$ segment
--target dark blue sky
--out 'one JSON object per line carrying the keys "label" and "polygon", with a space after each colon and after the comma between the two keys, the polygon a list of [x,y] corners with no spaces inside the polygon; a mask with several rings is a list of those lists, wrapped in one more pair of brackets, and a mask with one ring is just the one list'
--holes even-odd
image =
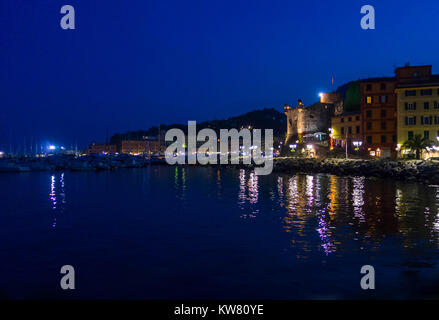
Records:
{"label": "dark blue sky", "polygon": [[[1,0],[0,8],[0,148],[8,148],[12,139],[15,144],[34,139],[69,145],[76,140],[83,148],[91,141],[104,141],[106,127],[111,133],[146,128],[156,124],[220,119],[265,107],[274,107],[281,111],[284,103],[294,103],[300,97],[307,104],[315,102],[319,91],[331,90],[330,77],[335,75],[335,86],[363,77],[393,75],[393,68],[409,62],[413,64],[433,64],[433,71],[438,74],[439,62],[439,2],[431,0],[410,1],[394,0],[367,1],[315,0],[300,1],[252,0],[186,0],[123,1],[65,0]],[[376,30],[363,31],[360,27],[360,7],[366,4],[374,5],[376,12]],[[63,4],[74,5],[76,12],[76,30],[62,30],[59,25],[61,17],[60,9]]]}

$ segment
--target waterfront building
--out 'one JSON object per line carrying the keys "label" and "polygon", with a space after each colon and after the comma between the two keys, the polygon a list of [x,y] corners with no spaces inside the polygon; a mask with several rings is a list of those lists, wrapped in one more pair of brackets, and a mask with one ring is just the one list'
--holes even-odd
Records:
{"label": "waterfront building", "polygon": [[[426,66],[408,66],[396,69],[395,72],[398,80],[398,84],[395,91],[397,96],[397,110],[398,114],[397,139],[399,155],[402,156],[410,150],[401,150],[401,146],[408,140],[418,134],[436,143],[439,136],[439,75],[432,75],[432,65]],[[437,148],[433,148],[423,154],[423,158],[427,158],[433,156],[438,156]]]}
{"label": "waterfront building", "polygon": [[361,98],[361,113],[363,136],[363,148],[372,156],[384,158],[396,157],[397,132],[396,113],[396,96],[395,92],[396,84],[396,77],[383,77],[381,78],[372,78],[361,80],[360,90]]}
{"label": "waterfront building", "polygon": [[348,112],[333,116],[331,119],[331,130],[330,134],[331,140],[331,149],[335,147],[341,147],[345,148],[347,143],[349,148],[356,149],[360,148],[363,144],[363,138],[362,123],[361,112],[357,111],[358,112]]}
{"label": "waterfront building", "polygon": [[84,151],[85,154],[114,154],[117,152],[117,148],[116,145],[103,143],[99,143],[93,142],[95,143],[90,144],[87,150]]}
{"label": "waterfront building", "polygon": [[[332,95],[335,99],[332,100],[334,104],[334,115],[331,119],[330,140],[330,147],[331,151],[335,147],[346,147],[346,143],[348,143],[349,148],[358,150],[363,144],[363,133],[360,108],[360,81],[353,81],[340,86],[337,90],[337,96]],[[321,94],[321,100],[326,100],[327,94]]]}
{"label": "waterfront building", "polygon": [[146,141],[145,139],[146,145],[145,153],[150,155],[157,154],[164,154],[166,149],[166,147],[165,145],[160,143],[160,141],[151,139],[147,139]]}
{"label": "waterfront building", "polygon": [[117,148],[118,152],[123,154],[142,155],[146,153],[146,141],[144,140],[122,140],[118,143]]}

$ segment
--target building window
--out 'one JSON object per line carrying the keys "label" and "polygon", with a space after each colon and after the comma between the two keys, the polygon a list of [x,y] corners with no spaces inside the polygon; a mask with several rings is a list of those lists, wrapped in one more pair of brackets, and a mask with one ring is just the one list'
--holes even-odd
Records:
{"label": "building window", "polygon": [[348,120],[350,123],[352,121],[352,117],[349,117]]}
{"label": "building window", "polygon": [[393,143],[396,143],[397,141],[397,136],[395,135],[393,135],[392,139]]}
{"label": "building window", "polygon": [[432,94],[432,89],[424,89],[420,91],[422,97],[423,96],[431,96]]}
{"label": "building window", "polygon": [[381,128],[382,130],[386,130],[387,129],[386,122],[382,122],[381,124]]}
{"label": "building window", "polygon": [[381,90],[385,90],[386,88],[386,83],[381,83]]}
{"label": "building window", "polygon": [[412,140],[414,135],[413,132],[414,131],[408,131],[408,140]]}
{"label": "building window", "polygon": [[432,123],[432,116],[426,116],[428,117],[421,116],[421,123],[424,125],[431,125]]}
{"label": "building window", "polygon": [[360,116],[356,116],[356,121],[359,121],[360,120]]}
{"label": "building window", "polygon": [[439,109],[439,102],[438,101],[434,101],[434,109]]}
{"label": "building window", "polygon": [[371,91],[372,89],[372,85],[371,84],[367,84],[366,87],[366,91]]}
{"label": "building window", "polygon": [[437,124],[435,125],[439,124],[439,116],[435,115],[434,118],[434,124]]}
{"label": "building window", "polygon": [[386,143],[386,137],[387,136],[383,135],[381,137],[381,143]]}
{"label": "building window", "polygon": [[341,118],[341,122],[344,123],[344,118]]}
{"label": "building window", "polygon": [[371,122],[367,122],[367,130],[371,130],[372,128],[372,123]]}
{"label": "building window", "polygon": [[381,111],[381,116],[382,118],[386,118],[386,110],[384,109],[382,110]]}
{"label": "building window", "polygon": [[356,126],[356,133],[359,134],[360,132],[360,126]]}
{"label": "building window", "polygon": [[424,131],[424,137],[425,139],[429,139],[429,131]]}
{"label": "building window", "polygon": [[348,133],[351,134],[352,134],[352,127],[348,127]]}
{"label": "building window", "polygon": [[387,103],[388,99],[387,96],[383,95],[385,96],[380,96],[380,103]]}
{"label": "building window", "polygon": [[406,90],[405,92],[405,96],[416,96],[416,90]]}
{"label": "building window", "polygon": [[416,125],[416,116],[411,116],[413,117],[405,117],[405,124],[408,125]]}
{"label": "building window", "polygon": [[367,96],[366,99],[366,104],[372,104],[372,96]]}
{"label": "building window", "polygon": [[427,110],[428,110],[430,105],[429,102],[424,102],[424,109]]}
{"label": "building window", "polygon": [[372,144],[372,136],[367,136],[367,142],[368,144]]}
{"label": "building window", "polygon": [[405,110],[416,110],[416,102],[411,103],[407,103],[406,101],[405,106]]}
{"label": "building window", "polygon": [[372,116],[372,111],[371,110],[367,110],[366,112],[366,116],[367,118],[371,118]]}
{"label": "building window", "polygon": [[344,135],[345,129],[344,131],[344,127],[342,127],[341,130],[341,134]]}

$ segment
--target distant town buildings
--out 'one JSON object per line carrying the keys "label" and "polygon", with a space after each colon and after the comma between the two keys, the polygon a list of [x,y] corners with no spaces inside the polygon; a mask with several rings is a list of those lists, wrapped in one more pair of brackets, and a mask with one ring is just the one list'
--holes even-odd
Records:
{"label": "distant town buildings", "polygon": [[[293,108],[288,105],[284,107],[287,118],[287,129],[286,144],[294,144],[311,135],[329,133],[329,149],[333,149],[339,147],[373,157],[388,158],[394,158],[404,156],[413,151],[400,149],[404,142],[419,134],[435,143],[439,140],[439,75],[432,75],[432,65],[426,66],[408,66],[397,68],[394,77],[368,78],[348,83],[340,87],[334,92],[320,94],[320,102],[311,106],[307,107],[299,100],[298,105]],[[424,157],[439,156],[439,147],[432,147],[425,152]]]}
{"label": "distant town buildings", "polygon": [[[407,66],[396,68],[394,77],[366,78],[344,84],[333,92],[319,93],[320,101],[307,107],[300,99],[295,106],[284,105],[287,126],[285,140],[276,144],[285,153],[308,150],[311,155],[323,154],[322,149],[330,151],[341,147],[347,154],[354,152],[358,155],[383,158],[392,158],[409,156],[414,150],[404,150],[403,144],[417,134],[437,145],[429,148],[423,154],[423,158],[439,156],[439,75],[432,75],[432,65],[420,66]],[[164,140],[164,131],[158,130],[159,137],[123,135],[116,134],[112,144],[100,143],[92,143],[85,153],[92,154],[106,153],[111,154],[119,153],[123,154],[142,155],[164,154],[166,147]],[[224,123],[229,126],[233,118]],[[248,129],[253,126],[248,124]]]}
{"label": "distant town buildings", "polygon": [[88,149],[84,151],[84,153],[89,154],[114,154],[117,152],[117,148],[116,145],[114,145],[103,143],[93,143],[89,145]]}
{"label": "distant town buildings", "polygon": [[88,149],[83,152],[86,154],[121,154],[140,155],[144,155],[163,154],[165,150],[165,146],[163,145],[156,139],[148,137],[142,140],[123,140],[119,141],[115,144],[97,143],[93,143],[89,145]]}
{"label": "distant town buildings", "polygon": [[126,154],[141,155],[145,154],[146,150],[146,141],[127,140],[123,140],[118,143],[117,148],[119,152],[119,153]]}

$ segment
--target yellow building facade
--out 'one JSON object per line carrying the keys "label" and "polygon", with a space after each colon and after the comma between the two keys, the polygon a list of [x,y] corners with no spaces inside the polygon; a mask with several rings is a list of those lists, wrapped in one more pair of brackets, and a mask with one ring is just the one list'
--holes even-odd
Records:
{"label": "yellow building facade", "polygon": [[398,127],[397,131],[398,139],[398,144],[401,145],[415,135],[418,134],[433,141],[436,141],[439,134],[439,83],[437,86],[429,87],[420,87],[408,89],[396,89],[398,100]]}
{"label": "yellow building facade", "polygon": [[[416,135],[420,135],[425,138],[429,139],[433,144],[438,144],[439,130],[439,76],[431,75],[431,66],[426,66],[422,67],[415,67],[405,68],[405,72],[410,71],[413,73],[405,76],[405,80],[400,83],[395,90],[397,97],[397,138],[399,155],[403,156],[411,151],[402,149],[402,144]],[[434,147],[422,153],[422,158],[428,158],[434,156],[438,156],[438,148]]]}
{"label": "yellow building facade", "polygon": [[356,147],[363,145],[363,138],[362,125],[361,112],[355,113],[348,113],[332,117],[331,120],[331,148],[337,147],[345,147],[346,138],[350,146],[351,144]]}

